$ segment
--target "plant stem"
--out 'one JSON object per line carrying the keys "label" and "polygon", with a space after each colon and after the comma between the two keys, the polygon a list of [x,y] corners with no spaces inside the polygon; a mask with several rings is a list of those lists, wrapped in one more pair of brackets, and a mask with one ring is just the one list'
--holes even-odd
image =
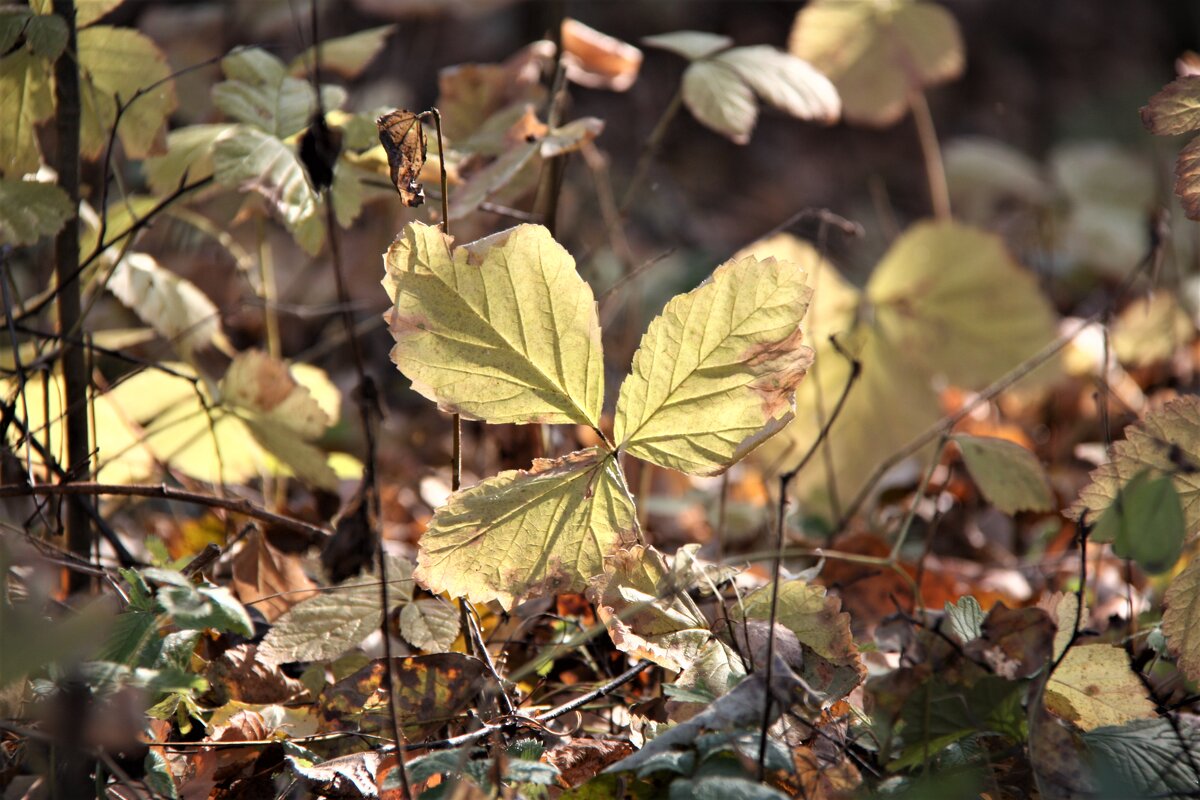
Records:
{"label": "plant stem", "polygon": [[682,106],[683,98],[682,89],[679,89],[665,108],[643,147],[632,178],[620,204],[620,211],[623,216],[629,209],[648,173],[650,165],[660,149],[667,130]]}
{"label": "plant stem", "polygon": [[941,221],[951,220],[951,209],[947,182],[939,144],[932,116],[924,92],[915,89],[910,96],[910,103],[924,159],[934,217]]}
{"label": "plant stem", "polygon": [[[75,7],[73,0],[53,0],[52,12],[63,19],[67,30],[66,48],[55,63],[55,89],[57,145],[55,163],[60,186],[68,197],[74,211],[55,239],[56,276],[59,287],[57,302],[59,331],[76,335],[81,323],[81,291],[78,283],[70,280],[79,266],[80,134],[81,104],[77,58]],[[61,360],[65,392],[67,469],[68,476],[87,478],[90,474],[89,432],[87,391],[90,382],[83,347],[63,339]],[[89,517],[81,502],[67,505],[65,524],[67,547],[72,554],[90,561],[93,539]],[[76,591],[90,586],[90,577],[71,572],[68,589]]]}

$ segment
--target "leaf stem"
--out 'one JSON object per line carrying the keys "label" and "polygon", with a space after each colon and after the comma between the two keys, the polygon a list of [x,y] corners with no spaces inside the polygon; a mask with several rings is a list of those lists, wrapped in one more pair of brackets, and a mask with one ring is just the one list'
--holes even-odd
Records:
{"label": "leaf stem", "polygon": [[919,88],[910,92],[910,104],[924,160],[933,211],[936,218],[941,221],[951,220],[951,210],[947,180],[937,135],[932,116],[925,94]]}
{"label": "leaf stem", "polygon": [[683,99],[682,88],[679,88],[665,108],[644,144],[632,177],[623,197],[619,209],[622,216],[627,213],[633,201],[638,195],[642,184],[648,175],[649,169],[662,144],[669,126],[682,107]]}

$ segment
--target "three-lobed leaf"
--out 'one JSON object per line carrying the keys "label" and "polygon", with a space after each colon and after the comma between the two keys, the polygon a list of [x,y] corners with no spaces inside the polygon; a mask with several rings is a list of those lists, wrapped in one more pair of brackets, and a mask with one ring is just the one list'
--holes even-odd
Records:
{"label": "three-lobed leaf", "polygon": [[408,225],[386,253],[384,285],[394,304],[387,319],[395,342],[392,359],[412,383],[414,389],[446,410],[493,423],[574,423],[597,427],[603,398],[603,367],[598,316],[592,291],[577,273],[570,255],[540,226],[523,225],[460,248],[436,228],[416,223]]}
{"label": "three-lobed leaf", "polygon": [[652,321],[633,359],[632,371],[620,388],[613,433],[618,446],[636,457],[670,468],[696,475],[717,475],[785,426],[794,414],[794,391],[811,363],[811,350],[802,344],[800,326],[811,296],[803,270],[792,261],[760,260],[753,257],[725,262],[703,286],[669,301],[661,315]]}

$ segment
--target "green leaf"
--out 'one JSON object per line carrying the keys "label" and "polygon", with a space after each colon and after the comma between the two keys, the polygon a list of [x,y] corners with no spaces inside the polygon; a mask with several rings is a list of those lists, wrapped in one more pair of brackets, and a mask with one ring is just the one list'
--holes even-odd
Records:
{"label": "green leaf", "polygon": [[[122,4],[126,0],[75,0],[76,24],[80,29],[92,24]],[[52,0],[32,0],[30,4],[38,14],[48,15],[52,13]]]}
{"label": "green leaf", "polygon": [[0,172],[12,178],[37,171],[41,160],[35,128],[37,124],[51,117],[55,111],[50,89],[51,63],[36,56],[27,49],[23,48],[0,59]]}
{"label": "green leaf", "polygon": [[1139,110],[1144,125],[1152,133],[1159,135],[1177,135],[1200,130],[1200,76],[1189,75],[1177,78],[1152,97],[1146,106]]}
{"label": "green leaf", "polygon": [[12,245],[26,245],[36,243],[41,237],[56,234],[72,215],[71,203],[63,190],[56,185],[32,181],[0,179],[0,242]]}
{"label": "green leaf", "polygon": [[167,153],[147,159],[143,165],[149,185],[155,193],[166,194],[178,188],[184,180],[197,181],[213,175],[213,150],[216,143],[238,129],[233,124],[221,123],[186,126],[170,132],[167,136]]}
{"label": "green leaf", "polygon": [[28,19],[24,32],[29,46],[34,54],[52,61],[56,60],[63,52],[67,44],[68,32],[65,24],[62,18],[57,16],[36,16]]}
{"label": "green leaf", "polygon": [[212,94],[214,104],[228,116],[253,127],[278,139],[285,139],[305,128],[317,108],[316,92],[308,81],[289,76],[284,63],[273,55],[259,48],[252,47],[234,51],[220,62],[227,80],[214,86]]}
{"label": "green leaf", "polygon": [[748,86],[764,101],[796,118],[830,124],[837,121],[840,114],[841,104],[837,91],[829,80],[805,61],[769,46],[750,46],[729,50],[715,57],[714,61],[731,66]]}
{"label": "green leaf", "polygon": [[960,598],[956,604],[947,602],[944,608],[951,630],[964,645],[982,636],[982,625],[985,615],[979,603],[973,596],[968,595]]}
{"label": "green leaf", "polygon": [[698,121],[739,144],[747,144],[757,120],[758,110],[753,90],[745,83],[738,72],[729,66],[713,60],[694,61],[684,73],[681,90],[684,104]]}
{"label": "green leaf", "polygon": [[229,136],[216,142],[213,157],[214,175],[218,183],[259,193],[281,219],[301,247],[311,254],[319,252],[324,241],[325,232],[316,192],[310,183],[306,171],[294,150],[277,137],[251,127],[242,126]]}
{"label": "green leaf", "polygon": [[[349,35],[325,40],[320,43],[321,73],[333,72],[346,79],[356,78],[378,55],[397,26],[392,24],[363,30]],[[293,59],[288,68],[291,75],[303,77],[311,73],[316,49],[310,46],[303,54]]]}
{"label": "green leaf", "polygon": [[1055,508],[1053,493],[1043,467],[1035,455],[1025,448],[1005,439],[957,434],[953,438],[959,447],[968,470],[985,498],[999,510],[1010,515],[1022,510],[1049,511]]}
{"label": "green leaf", "polygon": [[895,123],[908,111],[910,93],[956,78],[964,68],[964,47],[957,24],[949,11],[934,3],[909,0],[813,0],[797,14],[787,49],[830,77],[842,98],[844,118],[853,123],[882,127]]}
{"label": "green leaf", "polygon": [[[793,632],[799,642],[807,646],[821,656],[836,663],[858,664],[858,656],[850,626],[850,614],[841,611],[841,600],[827,594],[825,587],[797,580],[783,582],[779,587],[776,621]],[[769,585],[750,593],[743,602],[743,613],[747,619],[767,620],[770,616],[771,589]]]}
{"label": "green leaf", "polygon": [[728,37],[705,32],[693,31],[679,31],[670,33],[644,37],[640,40],[647,46],[671,52],[693,61],[708,57],[728,48],[733,44],[733,40]]}
{"label": "green leaf", "polygon": [[1125,784],[1122,788],[1127,796],[1183,798],[1194,795],[1197,779],[1190,764],[1200,747],[1200,729],[1186,717],[1178,718],[1179,735],[1169,719],[1142,720],[1118,727],[1104,727],[1082,734],[1089,758],[1095,767]]}
{"label": "green leaf", "polygon": [[222,330],[220,314],[214,303],[194,284],[161,267],[153,257],[144,253],[130,252],[115,267],[108,283],[109,290],[127,307],[134,311],[142,321],[154,328],[162,337],[172,343],[187,360],[196,351],[214,345],[227,352],[233,351]]}
{"label": "green leaf", "polygon": [[405,605],[401,611],[399,622],[401,636],[408,642],[421,650],[437,653],[450,651],[460,632],[459,610],[443,599],[434,597],[418,599]]}
{"label": "green leaf", "polygon": [[[78,38],[81,85],[82,120],[80,154],[86,158],[95,158],[103,153],[108,144],[117,111],[117,100],[129,104],[121,119],[117,134],[128,158],[141,159],[161,149],[167,117],[178,105],[165,54],[149,38],[132,29],[98,25],[79,31]],[[130,102],[139,91],[144,91],[135,102]]]}
{"label": "green leaf", "polygon": [[18,42],[33,14],[29,8],[21,6],[2,6],[0,10],[0,53],[8,53]]}
{"label": "green leaf", "polygon": [[143,575],[150,579],[166,583],[157,593],[156,597],[164,610],[181,629],[191,630],[214,629],[220,631],[228,630],[249,637],[254,635],[254,626],[243,606],[235,599],[229,589],[206,582],[196,584],[176,573],[157,568],[143,569]]}
{"label": "green leaf", "polygon": [[519,601],[544,594],[583,591],[589,579],[605,571],[605,562],[621,545],[632,545],[636,537],[635,510],[613,454],[593,447],[555,460],[538,459],[530,471],[505,471],[455,495],[436,512],[421,540],[415,577],[434,593],[448,592],[452,597],[466,597],[476,604],[496,599],[507,609]]}
{"label": "green leaf", "polygon": [[[379,626],[382,617],[380,592],[377,579],[355,577],[323,593],[299,602],[278,618],[258,648],[258,656],[271,665],[296,661],[322,661],[336,659],[357,645]],[[393,560],[388,567],[389,580],[411,587],[412,566],[402,560]]]}
{"label": "green leaf", "polygon": [[1099,520],[1093,532],[1093,540],[1100,542],[1112,542],[1114,553],[1121,557],[1135,559],[1148,573],[1157,574],[1170,570],[1180,557],[1186,533],[1185,522],[1179,494],[1170,476],[1156,475],[1152,469],[1145,469],[1137,474],[1121,489],[1113,502]]}
{"label": "green leaf", "polygon": [[674,586],[661,553],[653,548],[638,546],[619,550],[608,559],[606,572],[591,579],[587,592],[616,647],[635,659],[649,659],[669,670],[679,671],[692,665],[712,636],[706,619],[688,595],[686,586]]}
{"label": "green leaf", "polygon": [[174,776],[166,759],[161,753],[154,749],[148,749],[143,762],[144,775],[143,779],[146,785],[153,793],[175,800],[179,797]]}
{"label": "green leaf", "polygon": [[458,248],[436,228],[415,223],[408,225],[385,255],[386,275],[383,282],[394,305],[387,318],[396,343],[391,358],[412,382],[415,390],[445,410],[493,423],[577,423],[597,428],[603,397],[603,364],[598,316],[591,288],[579,277],[569,254],[540,226],[524,225]]}
{"label": "green leaf", "polygon": [[800,324],[812,293],[805,283],[805,272],[793,262],[748,258],[726,262],[715,271],[709,281],[689,293],[673,298],[649,327],[633,359],[632,371],[621,386],[613,432],[620,447],[635,456],[686,473],[705,475],[719,474],[785,426],[794,414],[794,391],[811,362],[812,351],[801,344]]}
{"label": "green leaf", "polygon": [[1200,530],[1200,474],[1196,471],[1200,463],[1200,397],[1190,395],[1181,397],[1146,415],[1145,419],[1125,428],[1124,439],[1114,444],[1111,461],[1092,471],[1090,484],[1081,491],[1079,499],[1066,513],[1075,518],[1086,511],[1088,522],[1099,521],[1113,504],[1121,488],[1148,468],[1156,475],[1170,475],[1182,506],[1186,534]]}

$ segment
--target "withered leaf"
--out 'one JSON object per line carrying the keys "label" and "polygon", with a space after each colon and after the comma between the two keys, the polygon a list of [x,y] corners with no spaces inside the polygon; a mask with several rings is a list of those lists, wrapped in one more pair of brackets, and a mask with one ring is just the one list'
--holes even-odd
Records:
{"label": "withered leaf", "polygon": [[417,207],[424,202],[424,190],[418,179],[426,158],[427,141],[419,115],[408,110],[395,110],[384,115],[377,120],[380,141],[388,157],[391,179],[406,206]]}

